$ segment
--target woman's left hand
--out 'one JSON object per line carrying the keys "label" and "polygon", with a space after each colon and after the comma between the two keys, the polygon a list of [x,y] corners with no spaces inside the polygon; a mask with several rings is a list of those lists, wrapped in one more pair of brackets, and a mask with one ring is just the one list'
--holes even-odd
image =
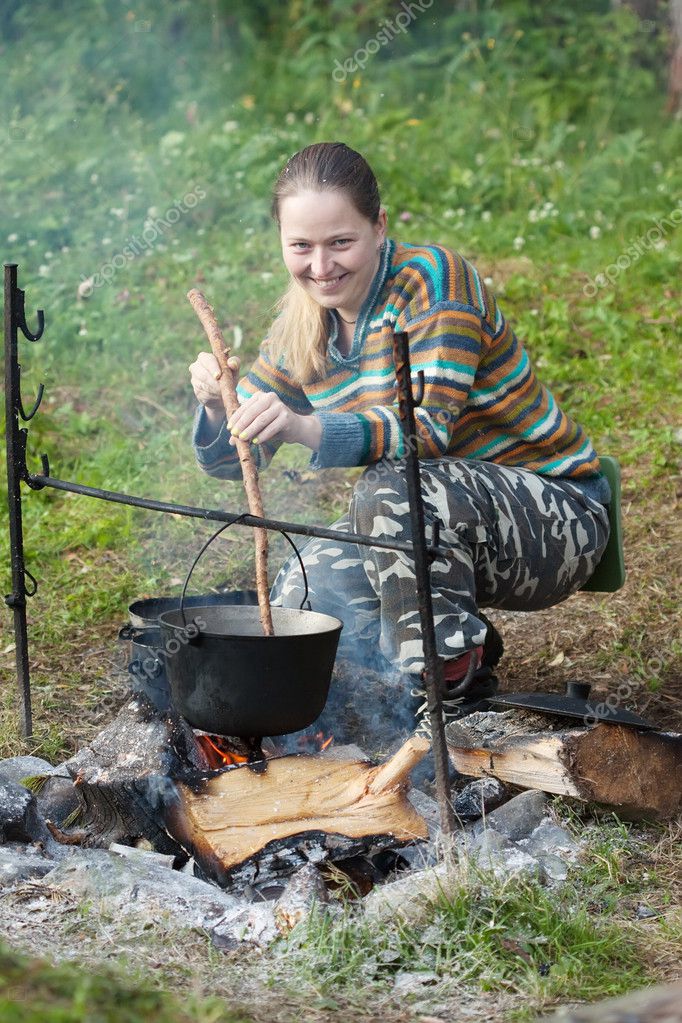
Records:
{"label": "woman's left hand", "polygon": [[248,398],[230,418],[227,425],[232,435],[229,442],[235,446],[237,438],[256,443],[263,443],[274,439],[286,443],[300,443],[316,451],[320,444],[322,429],[319,419],[313,415],[304,416],[294,413],[275,393],[259,391]]}

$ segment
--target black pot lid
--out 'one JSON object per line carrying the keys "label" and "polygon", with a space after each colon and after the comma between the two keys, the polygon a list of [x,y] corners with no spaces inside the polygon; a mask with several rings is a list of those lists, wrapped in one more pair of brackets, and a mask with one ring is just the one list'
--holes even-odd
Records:
{"label": "black pot lid", "polygon": [[590,684],[582,682],[567,682],[565,694],[526,692],[503,694],[490,697],[488,702],[495,707],[523,709],[536,712],[568,717],[581,720],[588,726],[600,723],[625,725],[655,731],[656,727],[636,714],[606,701],[589,701]]}

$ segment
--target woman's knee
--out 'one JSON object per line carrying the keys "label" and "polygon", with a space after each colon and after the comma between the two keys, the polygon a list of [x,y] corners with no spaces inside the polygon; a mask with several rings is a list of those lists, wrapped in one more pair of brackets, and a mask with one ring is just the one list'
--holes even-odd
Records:
{"label": "woman's knee", "polygon": [[409,504],[405,476],[390,461],[380,461],[368,467],[355,485],[349,511],[353,531],[371,534],[374,521],[377,516],[384,516],[388,513],[401,518],[409,517]]}

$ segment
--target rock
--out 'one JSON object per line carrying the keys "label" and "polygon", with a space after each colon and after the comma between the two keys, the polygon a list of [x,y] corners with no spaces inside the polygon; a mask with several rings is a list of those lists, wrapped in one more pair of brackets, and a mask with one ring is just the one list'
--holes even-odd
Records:
{"label": "rock", "polygon": [[45,883],[85,900],[100,904],[113,915],[134,916],[143,920],[158,919],[160,914],[170,916],[177,924],[188,927],[202,927],[208,930],[228,913],[244,905],[241,901],[221,890],[183,872],[172,870],[150,858],[141,856],[127,859],[105,850],[73,850],[72,855],[66,858],[45,877]]}
{"label": "rock", "polygon": [[484,831],[467,842],[466,853],[481,869],[491,871],[498,879],[505,879],[512,876],[542,877],[538,862],[530,855],[503,835],[489,827]]}
{"label": "rock", "polygon": [[406,971],[396,974],[393,988],[394,994],[405,995],[420,992],[424,986],[437,984],[441,979],[436,972],[418,971],[410,972]]}
{"label": "rock", "polygon": [[461,882],[461,875],[451,863],[443,862],[434,867],[419,871],[412,871],[404,877],[373,889],[363,901],[365,915],[368,920],[379,923],[387,922],[398,919],[415,926],[426,922],[430,914],[430,904],[436,901]]}
{"label": "rock", "polygon": [[487,815],[485,822],[479,821],[472,827],[475,835],[482,833],[486,829],[491,829],[513,842],[529,837],[545,818],[548,799],[545,793],[535,790],[529,790],[519,794]]}
{"label": "rock", "polygon": [[545,881],[564,882],[568,876],[569,865],[556,855],[550,854],[539,854],[535,857],[539,865],[542,879]]}
{"label": "rock", "polygon": [[133,859],[138,859],[139,862],[153,862],[168,869],[173,869],[176,859],[174,855],[159,853],[153,850],[117,843],[112,843],[108,850],[124,858]]}
{"label": "rock", "polygon": [[49,776],[59,769],[54,766],[44,759],[28,755],[10,758],[0,761],[0,781],[10,781],[20,785],[23,779],[36,776]]}
{"label": "rock", "polygon": [[531,833],[527,838],[518,839],[518,844],[527,852],[535,857],[550,855],[572,861],[577,858],[581,850],[581,845],[567,830],[552,822],[549,818],[545,818]]}
{"label": "rock", "polygon": [[8,888],[19,882],[43,877],[57,866],[57,862],[43,850],[34,846],[27,846],[22,844],[12,843],[7,845],[0,846],[0,889]]}
{"label": "rock", "polygon": [[275,910],[272,903],[263,901],[249,904],[238,904],[226,913],[208,929],[213,944],[222,951],[232,951],[244,944],[250,944],[259,947],[265,947],[278,937],[279,933],[275,920]]}
{"label": "rock", "polygon": [[404,858],[411,867],[422,868],[435,865],[438,859],[438,853],[437,848],[441,833],[440,826],[440,813],[437,801],[418,788],[409,788],[408,793],[409,801],[426,822],[429,835],[428,841],[416,841],[404,847],[399,850],[400,856]]}
{"label": "rock", "polygon": [[47,840],[48,836],[44,823],[39,816],[35,798],[26,788],[12,781],[0,781],[0,843],[13,842],[28,843]]}
{"label": "rock", "polygon": [[492,777],[484,777],[470,782],[459,792],[454,801],[454,811],[458,817],[469,820],[480,818],[484,814],[488,814],[507,800],[508,796],[508,790],[502,782]]}
{"label": "rock", "polygon": [[281,933],[286,933],[311,915],[316,908],[329,905],[329,894],[318,869],[310,864],[298,870],[289,880],[283,893],[277,901],[274,908],[274,917],[277,928]]}

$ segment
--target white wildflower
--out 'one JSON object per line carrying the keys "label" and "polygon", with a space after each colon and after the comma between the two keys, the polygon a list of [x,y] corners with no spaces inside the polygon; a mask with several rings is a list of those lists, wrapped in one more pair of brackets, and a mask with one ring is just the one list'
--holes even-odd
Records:
{"label": "white wildflower", "polygon": [[520,251],[524,247],[525,243],[525,238],[522,236],[516,236],[513,240],[513,247],[516,251]]}
{"label": "white wildflower", "polygon": [[663,172],[663,164],[659,161],[655,161],[652,165],[652,170],[654,174],[659,175]]}
{"label": "white wildflower", "polygon": [[449,208],[443,211],[443,218],[446,219],[453,219],[455,215],[455,211]]}
{"label": "white wildflower", "polygon": [[98,183],[99,179],[99,177],[98,173],[94,172],[90,175],[90,181],[93,185],[94,184]]}
{"label": "white wildflower", "polygon": [[490,286],[494,285],[493,284],[493,278],[490,276],[485,276],[483,280],[485,285]]}
{"label": "white wildflower", "polygon": [[539,218],[539,214],[537,209],[533,208],[528,211],[528,221],[532,223],[536,223]]}
{"label": "white wildflower", "polygon": [[47,264],[41,264],[38,269],[38,274],[41,276],[45,276],[49,275],[50,269]]}
{"label": "white wildflower", "polygon": [[475,162],[477,166],[482,166],[485,162],[485,158],[484,154],[478,152],[475,156]]}
{"label": "white wildflower", "polygon": [[80,328],[78,332],[79,336],[86,336],[88,333],[87,327],[83,324]]}
{"label": "white wildflower", "polygon": [[296,115],[292,112],[288,112],[285,116],[285,122],[287,125],[291,125],[295,124],[296,120]]}
{"label": "white wildflower", "polygon": [[229,120],[231,121],[226,121],[223,125],[223,131],[228,132],[235,131],[238,127],[238,122],[233,120]]}
{"label": "white wildflower", "polygon": [[80,299],[84,299],[88,298],[93,294],[94,286],[94,277],[91,276],[82,280],[77,289],[77,297]]}
{"label": "white wildflower", "polygon": [[12,233],[7,236],[7,240],[9,243],[13,243],[17,241],[19,237],[17,233]]}
{"label": "white wildflower", "polygon": [[481,214],[481,219],[485,222],[490,222],[492,218],[492,213],[488,210],[484,210]]}
{"label": "white wildflower", "polygon": [[260,274],[262,280],[266,281],[270,280],[273,276],[272,272],[265,271]]}
{"label": "white wildflower", "polygon": [[103,238],[102,237],[101,244],[104,246],[111,244],[112,239],[107,236]]}
{"label": "white wildflower", "polygon": [[589,235],[592,240],[599,239],[601,235],[601,228],[597,225],[592,225],[589,230]]}
{"label": "white wildflower", "polygon": [[29,247],[33,247],[37,244],[36,239],[28,239],[28,245]]}
{"label": "white wildflower", "polygon": [[315,114],[312,112],[307,112],[304,117],[304,121],[306,125],[312,125],[315,121]]}

